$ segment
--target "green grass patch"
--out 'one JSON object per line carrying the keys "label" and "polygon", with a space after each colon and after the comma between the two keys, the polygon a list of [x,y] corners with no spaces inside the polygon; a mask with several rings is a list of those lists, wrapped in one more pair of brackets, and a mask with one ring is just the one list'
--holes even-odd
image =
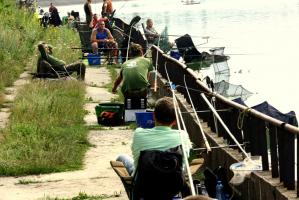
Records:
{"label": "green grass patch", "polygon": [[41,181],[26,179],[22,179],[20,180],[16,183],[14,184],[19,185],[17,184],[25,185],[34,184],[43,183],[48,182],[46,183],[51,182],[58,182],[63,180],[64,179],[51,180]]}
{"label": "green grass patch", "polygon": [[119,197],[120,196],[120,192],[118,195],[117,193],[113,195],[101,194],[103,195],[89,195],[83,192],[80,192],[78,196],[71,198],[55,198],[47,197],[42,200],[100,200],[107,199],[115,197]]}
{"label": "green grass patch", "polygon": [[[116,69],[118,67],[119,69],[119,65],[108,65],[106,66],[109,71],[111,79],[111,83],[109,83],[103,86],[103,87],[108,89],[109,92],[112,92],[112,89],[114,85],[114,82],[118,76],[119,73],[118,73]],[[112,102],[124,102],[124,98],[119,88],[117,91],[117,96],[116,98],[112,98],[111,101]]]}
{"label": "green grass patch", "polygon": [[[80,50],[71,50],[71,47],[78,47],[80,43],[78,33],[74,32],[73,30],[66,27],[62,27],[56,28],[52,27],[45,29],[40,26],[38,19],[36,19],[32,13],[30,13],[23,9],[16,8],[15,1],[7,0],[0,0],[0,64],[0,94],[1,94],[6,86],[11,86],[18,77],[24,71],[25,67],[30,67],[34,73],[36,69],[37,51],[36,45],[41,40],[51,43],[54,47],[54,55],[68,63],[78,60],[80,54]],[[1,95],[0,98],[0,104],[3,103]]]}
{"label": "green grass patch", "polygon": [[38,20],[34,18],[32,14],[22,9],[17,9],[15,6],[15,1],[5,0],[0,0],[0,64],[0,91],[3,91],[4,87],[9,86],[19,77],[19,74],[23,72],[25,67],[31,64],[32,60],[32,57],[34,53],[35,45],[42,36],[45,30],[40,27]]}
{"label": "green grass patch", "polygon": [[73,81],[33,81],[18,92],[15,102],[12,108],[12,112],[8,126],[2,132],[4,139],[0,144],[0,175],[19,175],[36,174],[62,171],[80,169],[82,166],[82,160],[87,149],[90,145],[87,139],[87,129],[84,125],[83,119],[85,112],[83,108],[85,88],[83,82]]}
{"label": "green grass patch", "polygon": [[27,180],[23,179],[21,180],[19,180],[16,184],[16,185],[19,184],[25,185],[32,184],[42,183],[42,181],[31,180]]}
{"label": "green grass patch", "polygon": [[103,125],[89,125],[87,126],[86,126],[88,130],[107,130],[107,128],[102,126]]}

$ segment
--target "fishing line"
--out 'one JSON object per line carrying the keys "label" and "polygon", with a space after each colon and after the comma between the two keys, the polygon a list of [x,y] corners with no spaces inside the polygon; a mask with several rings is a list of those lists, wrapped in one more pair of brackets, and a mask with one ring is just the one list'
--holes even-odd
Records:
{"label": "fishing line", "polygon": [[196,119],[200,129],[201,134],[203,138],[207,151],[210,152],[211,150],[211,148],[208,142],[202,127],[201,124],[201,123],[196,112],[192,99],[187,86],[186,81],[186,77],[184,74],[184,82],[188,96],[192,107],[193,111],[195,114]]}
{"label": "fishing line", "polygon": [[[182,123],[184,128],[186,128],[184,122],[182,119],[181,113],[179,119],[178,113],[180,113],[180,110],[175,94],[174,89],[172,86],[167,69],[166,64],[167,66],[167,62],[166,61],[164,65],[166,73],[169,85],[170,85],[171,93],[172,91],[173,102],[175,110],[176,120],[177,118],[177,124],[181,141],[182,145],[184,162],[185,164],[188,176],[191,189],[191,193],[194,197],[195,193],[195,190],[191,173],[188,160],[187,157],[185,149],[185,144],[183,140],[182,131],[180,123],[180,119],[182,120],[181,123]],[[187,135],[186,129],[185,130],[185,131]]]}
{"label": "fishing line", "polygon": [[118,13],[127,3],[127,1],[124,1],[126,2],[122,4],[122,6],[118,9]]}

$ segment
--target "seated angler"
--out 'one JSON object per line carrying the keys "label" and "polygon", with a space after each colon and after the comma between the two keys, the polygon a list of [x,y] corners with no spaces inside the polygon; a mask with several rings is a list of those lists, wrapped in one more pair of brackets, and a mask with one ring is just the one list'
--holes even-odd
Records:
{"label": "seated angler", "polygon": [[[186,155],[189,156],[189,152],[192,147],[192,145],[187,132],[176,130],[178,129],[172,129],[173,126],[176,125],[176,119],[175,108],[173,103],[173,99],[169,97],[164,97],[156,101],[154,112],[155,127],[150,129],[137,128],[134,132],[133,140],[131,148],[132,152],[133,158],[126,154],[122,154],[118,156],[117,161],[121,161],[124,165],[131,176],[136,169],[140,154],[141,151],[148,150],[159,150],[164,151],[182,145],[182,141],[185,147]],[[181,140],[180,134],[182,134],[182,138]]]}
{"label": "seated angler", "polygon": [[116,41],[114,39],[109,29],[105,27],[105,23],[102,19],[101,21],[99,21],[95,28],[93,30],[91,35],[91,39],[93,52],[94,54],[98,54],[98,50],[100,49],[107,50],[111,49],[112,52],[115,59],[115,63],[118,63],[118,45]]}
{"label": "seated angler", "polygon": [[[155,127],[150,129],[138,128],[134,131],[133,141],[131,147],[133,158],[130,155],[122,154],[117,157],[117,161],[122,162],[129,175],[134,176],[132,192],[133,199],[140,199],[171,200],[174,196],[180,192],[189,194],[188,188],[183,178],[183,174],[182,151],[184,150],[186,156],[189,156],[189,151],[192,146],[187,132],[178,130],[172,128],[176,123],[176,118],[175,109],[172,98],[168,97],[165,97],[157,100],[154,111]],[[181,149],[182,143],[184,147]]]}
{"label": "seated angler", "polygon": [[62,72],[68,74],[66,75],[70,75],[74,72],[78,73],[77,74],[77,79],[82,80],[84,80],[85,76],[86,67],[84,63],[80,62],[76,62],[71,64],[65,65],[67,64],[63,61],[57,58],[52,55],[53,54],[52,47],[44,42],[40,42],[38,46],[38,49],[40,53],[40,55],[37,62],[37,76],[43,77],[44,78],[59,77],[59,73]]}
{"label": "seated angler", "polygon": [[153,20],[151,19],[147,19],[146,24],[146,26],[144,30],[145,32],[145,36],[149,44],[151,45],[157,42],[158,38],[159,38],[159,34],[158,33],[154,27],[153,24]]}
{"label": "seated angler", "polygon": [[137,44],[131,44],[129,50],[131,59],[128,60],[122,64],[122,67],[118,77],[116,79],[112,91],[114,94],[119,86],[122,82],[121,91],[125,98],[147,98],[147,91],[149,84],[150,86],[148,79],[149,73],[153,68],[151,62],[147,59],[143,57],[143,51],[141,45]]}

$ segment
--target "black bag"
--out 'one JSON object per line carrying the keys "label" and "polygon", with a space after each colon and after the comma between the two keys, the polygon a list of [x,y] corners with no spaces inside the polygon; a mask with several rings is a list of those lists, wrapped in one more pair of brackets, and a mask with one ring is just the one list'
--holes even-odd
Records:
{"label": "black bag", "polygon": [[141,151],[136,172],[134,177],[133,186],[133,200],[140,200],[141,198],[145,200],[170,200],[177,194],[181,191],[184,185],[184,176],[182,166],[182,154],[179,147],[175,149],[177,149],[174,153],[172,149],[168,151],[151,150]]}

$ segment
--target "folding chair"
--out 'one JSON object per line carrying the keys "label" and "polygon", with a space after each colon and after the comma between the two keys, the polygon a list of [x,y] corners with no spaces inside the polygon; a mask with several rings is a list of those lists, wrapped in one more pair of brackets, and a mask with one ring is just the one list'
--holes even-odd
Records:
{"label": "folding chair", "polygon": [[[83,58],[84,56],[85,58],[87,53],[91,53],[93,52],[91,44],[91,35],[92,31],[90,30],[86,30],[86,27],[79,31],[78,30],[81,43],[81,49],[83,54]],[[103,49],[99,48],[99,53],[101,53],[101,54],[100,58],[103,59],[103,57],[106,57],[109,65],[110,63],[111,65],[113,56],[112,54],[112,50]]]}
{"label": "folding chair", "polygon": [[[132,191],[133,187],[132,183],[133,181],[133,177],[129,175],[129,174],[122,162],[118,161],[110,161],[110,164],[112,168],[116,173],[119,177],[122,182],[128,197],[130,200],[132,197]],[[194,175],[202,166],[204,162],[204,159],[200,158],[196,159],[193,159],[192,162],[189,163],[190,170],[192,175]],[[187,181],[188,177],[186,174],[186,179]]]}
{"label": "folding chair", "polygon": [[176,39],[175,42],[178,49],[178,50],[184,59],[186,63],[188,63],[195,59],[197,60],[201,60],[203,57],[201,53],[197,50],[194,44],[190,35],[186,34]]}
{"label": "folding chair", "polygon": [[54,79],[68,78],[72,78],[69,73],[65,67],[63,67],[63,71],[58,70],[60,71],[54,69],[49,63],[47,66],[48,67],[48,71],[41,73],[42,72],[30,73],[30,74],[34,76],[31,78],[35,78]]}
{"label": "folding chair", "polygon": [[110,161],[110,164],[112,168],[116,173],[119,177],[122,182],[126,192],[129,199],[131,198],[132,189],[132,185],[133,177],[129,175],[129,174],[127,170],[123,164],[122,162],[118,161]]}

